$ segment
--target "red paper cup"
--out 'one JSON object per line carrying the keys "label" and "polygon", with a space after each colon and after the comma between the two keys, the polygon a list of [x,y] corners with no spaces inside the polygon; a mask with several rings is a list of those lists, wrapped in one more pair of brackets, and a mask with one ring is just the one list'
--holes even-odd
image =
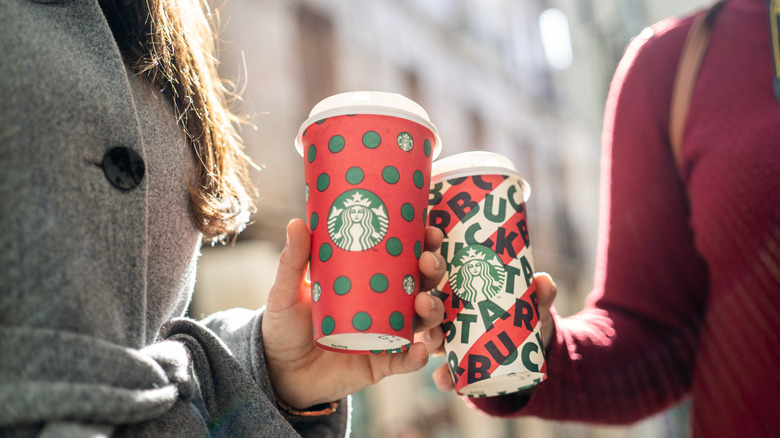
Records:
{"label": "red paper cup", "polygon": [[315,343],[321,348],[343,352],[363,354],[404,351],[413,342],[414,298],[419,289],[420,275],[418,260],[423,250],[431,161],[440,151],[440,140],[425,111],[413,101],[396,94],[372,92],[354,92],[331,96],[315,106],[296,137],[296,148],[304,156],[307,218],[311,232],[310,272],[312,287],[312,312]]}
{"label": "red paper cup", "polygon": [[447,280],[440,290],[433,291],[443,300],[445,308],[445,349],[447,360],[457,393],[471,397],[485,397],[511,393],[534,386],[546,378],[546,365],[541,335],[531,249],[524,206],[530,194],[530,187],[506,157],[488,152],[466,152],[434,162],[429,203],[429,224],[442,230],[445,236],[440,252],[447,262]]}

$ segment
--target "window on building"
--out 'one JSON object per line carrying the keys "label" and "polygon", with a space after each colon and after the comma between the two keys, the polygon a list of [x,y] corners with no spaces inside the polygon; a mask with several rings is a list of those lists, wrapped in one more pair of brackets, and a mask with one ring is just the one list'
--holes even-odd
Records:
{"label": "window on building", "polygon": [[305,5],[300,5],[298,12],[298,18],[301,46],[300,52],[303,71],[303,81],[305,89],[306,107],[310,108],[325,97],[334,94],[335,87],[333,61],[335,55],[334,44],[334,35],[333,24],[328,16]]}
{"label": "window on building", "polygon": [[539,28],[545,57],[550,66],[557,70],[565,70],[571,65],[573,57],[573,51],[571,41],[568,19],[562,10],[551,8],[542,12],[539,17]]}
{"label": "window on building", "polygon": [[407,92],[406,97],[407,97],[421,105],[424,105],[421,101],[422,98],[420,88],[419,82],[419,78],[415,70],[405,70],[404,73],[404,80],[406,87]]}
{"label": "window on building", "polygon": [[477,110],[473,109],[469,111],[469,120],[471,128],[471,142],[470,149],[475,150],[485,150],[486,148],[484,142],[486,141],[485,134],[485,124],[482,115]]}

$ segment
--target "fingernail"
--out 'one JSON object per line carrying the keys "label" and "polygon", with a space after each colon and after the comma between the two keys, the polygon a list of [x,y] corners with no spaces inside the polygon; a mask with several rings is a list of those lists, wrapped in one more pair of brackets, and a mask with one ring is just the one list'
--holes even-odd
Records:
{"label": "fingernail", "polygon": [[429,342],[432,342],[432,338],[429,330],[427,330],[424,335],[424,339]]}
{"label": "fingernail", "polygon": [[430,294],[428,294],[431,304],[431,310],[435,310],[436,308],[436,301],[432,295]]}
{"label": "fingernail", "polygon": [[439,257],[437,257],[434,253],[434,257],[435,267],[437,270],[440,268],[441,264]]}

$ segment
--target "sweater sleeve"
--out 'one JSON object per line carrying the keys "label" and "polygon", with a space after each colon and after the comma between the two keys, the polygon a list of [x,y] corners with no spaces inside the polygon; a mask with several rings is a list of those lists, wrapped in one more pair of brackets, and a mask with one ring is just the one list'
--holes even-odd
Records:
{"label": "sweater sleeve", "polygon": [[606,107],[603,138],[600,225],[595,285],[582,311],[567,318],[555,316],[556,333],[548,352],[548,380],[540,385],[531,396],[516,395],[470,400],[477,408],[495,416],[534,415],[544,418],[613,424],[629,423],[662,410],[681,398],[690,390],[696,338],[706,300],[707,278],[705,265],[696,252],[688,221],[686,195],[675,166],[668,143],[668,112],[671,86],[682,44],[691,22],[691,18],[684,20],[667,20],[653,28],[654,35],[636,37],[629,46],[614,75]]}
{"label": "sweater sleeve", "polygon": [[[266,366],[261,328],[263,309],[256,311],[238,308],[213,314],[200,322],[212,331],[223,341],[234,356],[249,373],[253,380],[273,399],[273,390]],[[336,437],[345,436],[348,428],[349,416],[349,403],[347,399],[339,400],[339,405],[335,413],[317,417],[307,417],[287,416],[286,418],[303,437]]]}

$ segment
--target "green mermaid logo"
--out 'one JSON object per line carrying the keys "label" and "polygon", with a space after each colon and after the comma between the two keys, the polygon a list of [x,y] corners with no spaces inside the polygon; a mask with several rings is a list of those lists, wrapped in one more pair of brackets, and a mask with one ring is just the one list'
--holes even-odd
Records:
{"label": "green mermaid logo", "polygon": [[328,231],[333,242],[340,248],[350,251],[364,251],[377,245],[385,236],[388,226],[388,217],[386,209],[382,201],[374,194],[366,190],[356,189],[344,193],[336,199],[330,209],[328,217]]}
{"label": "green mermaid logo", "polygon": [[312,286],[312,298],[314,302],[318,302],[321,296],[322,290],[321,286],[319,282],[314,282]]}
{"label": "green mermaid logo", "polygon": [[406,132],[401,132],[397,137],[397,143],[399,147],[404,151],[408,152],[412,150],[414,144],[412,136]]}
{"label": "green mermaid logo", "polygon": [[479,245],[471,245],[463,248],[456,253],[449,267],[449,282],[455,294],[463,300],[469,302],[478,302],[490,299],[502,291],[506,280],[506,271],[498,256],[489,248]]}
{"label": "green mermaid logo", "polygon": [[406,275],[403,280],[403,288],[405,292],[409,295],[411,295],[414,293],[415,285],[415,281],[413,276],[411,275]]}

